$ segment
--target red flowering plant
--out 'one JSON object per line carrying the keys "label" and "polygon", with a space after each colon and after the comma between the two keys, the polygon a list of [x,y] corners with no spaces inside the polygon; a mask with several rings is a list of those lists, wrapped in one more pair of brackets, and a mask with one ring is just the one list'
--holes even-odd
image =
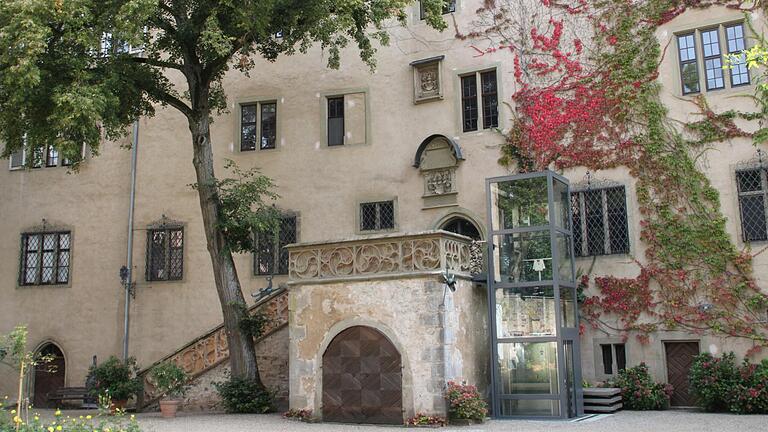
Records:
{"label": "red flowering plant", "polygon": [[445,397],[449,404],[449,417],[452,419],[467,419],[481,421],[486,417],[488,411],[486,402],[481,398],[475,386],[448,381]]}
{"label": "red flowering plant", "polygon": [[692,392],[696,395],[697,402],[705,411],[716,412],[729,411],[741,414],[768,414],[768,359],[758,364],[751,364],[745,359],[741,366],[736,366],[735,355],[727,352],[720,357],[714,357],[708,353],[698,355],[689,373]]}
{"label": "red flowering plant", "polygon": [[658,383],[654,382],[648,371],[648,367],[642,362],[640,365],[620,371],[618,377],[610,382],[610,387],[616,387],[621,389],[623,408],[630,410],[662,410],[668,408],[670,398],[674,390],[672,386],[668,384]]}
{"label": "red flowering plant", "polygon": [[[591,1],[557,0],[487,0],[478,11],[469,31],[456,36],[492,45],[484,51],[475,47],[475,54],[510,54],[516,85],[511,102],[513,117],[499,163],[522,171],[584,167],[596,171],[623,166],[635,179],[644,257],[634,257],[639,276],[633,278],[585,277],[586,294],[581,311],[586,322],[596,329],[626,337],[633,333],[642,344],[648,342],[652,333],[665,329],[748,339],[753,345],[751,355],[768,346],[768,326],[763,319],[768,297],[752,276],[752,254],[749,249],[739,251],[728,233],[718,193],[696,161],[707,148],[734,138],[750,138],[758,145],[761,141],[759,134],[747,131],[768,123],[768,92],[756,93],[757,111],[745,113],[732,110],[716,113],[702,96],[690,99],[692,109],[702,120],[681,123],[671,118],[662,102],[658,81],[659,65],[666,53],[657,36],[659,28],[687,10],[723,6],[746,13],[757,10],[768,13],[768,3],[743,0],[595,0]],[[750,121],[750,127],[738,127]]]}
{"label": "red flowering plant", "polygon": [[424,426],[441,427],[446,425],[447,423],[446,419],[443,417],[435,415],[429,415],[422,413],[417,413],[415,416],[407,420],[406,425],[409,426]]}

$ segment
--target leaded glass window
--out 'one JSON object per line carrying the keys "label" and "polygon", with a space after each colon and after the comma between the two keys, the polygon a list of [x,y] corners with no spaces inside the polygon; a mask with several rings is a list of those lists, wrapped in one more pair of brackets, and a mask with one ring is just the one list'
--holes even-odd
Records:
{"label": "leaded glass window", "polygon": [[629,253],[629,235],[625,187],[621,186],[610,187],[573,192],[571,197],[574,249],[576,256],[588,256]]}
{"label": "leaded glass window", "polygon": [[288,274],[289,253],[285,247],[290,244],[297,242],[297,220],[296,216],[286,216],[281,219],[279,229],[275,232],[256,233],[256,251],[254,255],[254,275],[271,275],[276,274],[283,275]]}
{"label": "leaded glass window", "polygon": [[766,186],[766,173],[764,169],[758,168],[737,171],[736,174],[743,240],[747,242],[768,240],[768,233],[766,229],[766,194],[768,190]]}
{"label": "leaded glass window", "polygon": [[20,285],[42,285],[65,284],[69,281],[71,237],[71,232],[46,232],[42,233],[22,233],[22,251]]}
{"label": "leaded glass window", "polygon": [[383,201],[381,202],[376,202],[364,203],[360,205],[360,231],[373,231],[394,229],[395,225],[394,201]]}
{"label": "leaded glass window", "polygon": [[181,280],[183,276],[183,250],[184,232],[182,227],[149,229],[147,241],[147,263],[146,267],[147,271],[146,279],[149,281],[158,281]]}
{"label": "leaded glass window", "polygon": [[46,167],[54,167],[58,166],[59,156],[58,150],[56,150],[53,146],[49,146],[47,150],[46,161]]}

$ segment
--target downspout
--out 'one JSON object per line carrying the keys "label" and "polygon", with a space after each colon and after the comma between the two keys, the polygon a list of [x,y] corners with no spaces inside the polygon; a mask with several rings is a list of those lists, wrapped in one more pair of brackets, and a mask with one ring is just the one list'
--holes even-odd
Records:
{"label": "downspout", "polygon": [[136,180],[139,125],[138,118],[133,125],[133,132],[131,156],[131,175],[130,198],[127,230],[128,234],[127,245],[127,259],[126,263],[127,271],[127,275],[124,288],[125,296],[123,354],[124,361],[127,361],[129,354],[129,337],[130,315],[130,305],[132,294],[132,265],[133,243],[134,232],[133,223],[135,204]]}

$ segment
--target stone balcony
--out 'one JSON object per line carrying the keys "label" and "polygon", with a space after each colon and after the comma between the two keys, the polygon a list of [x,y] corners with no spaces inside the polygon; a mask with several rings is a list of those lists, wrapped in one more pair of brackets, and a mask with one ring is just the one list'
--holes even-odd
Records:
{"label": "stone balcony", "polygon": [[468,278],[482,271],[482,247],[467,237],[439,230],[407,234],[392,234],[326,242],[301,243],[287,246],[290,254],[289,265],[289,284],[316,283],[377,278],[390,278],[407,276],[440,274],[446,271],[458,277]]}

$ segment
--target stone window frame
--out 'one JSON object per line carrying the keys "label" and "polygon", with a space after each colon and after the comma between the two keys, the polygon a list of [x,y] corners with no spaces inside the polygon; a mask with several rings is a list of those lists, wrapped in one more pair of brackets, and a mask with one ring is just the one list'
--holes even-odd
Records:
{"label": "stone window frame", "polygon": [[[355,204],[355,233],[362,235],[367,235],[396,232],[400,230],[399,213],[399,207],[398,198],[395,196],[379,196],[358,200]],[[363,204],[380,203],[382,202],[392,202],[393,210],[393,227],[384,229],[364,230],[362,228],[362,208]]]}
{"label": "stone window frame", "polygon": [[[23,230],[20,236],[20,246],[19,269],[17,281],[17,286],[21,288],[34,287],[70,287],[72,282],[73,258],[74,229],[67,227],[56,227],[48,226],[44,223],[42,227],[39,227]],[[45,235],[56,235],[56,247],[54,250],[54,281],[50,282],[41,282],[42,266],[43,243]],[[35,282],[25,283],[25,276],[27,248],[27,237],[34,236],[40,236],[40,243],[37,251],[38,259],[37,267],[38,273]],[[60,244],[62,235],[68,235],[69,239],[66,251],[68,255],[67,266],[67,279],[64,283],[58,281],[59,262],[62,250]]]}
{"label": "stone window frame", "polygon": [[[482,66],[459,70],[454,71],[454,86],[456,97],[455,107],[457,127],[456,132],[457,136],[478,135],[497,129],[502,130],[506,127],[507,120],[503,114],[503,101],[505,97],[504,91],[503,80],[504,69],[501,62],[493,62]],[[481,74],[486,72],[496,71],[497,101],[497,106],[498,126],[486,129],[481,127],[483,123],[482,108]],[[477,80],[478,92],[476,96],[478,103],[478,129],[464,132],[463,121],[463,112],[461,79],[472,74],[476,74]]]}
{"label": "stone window frame", "polygon": [[[234,152],[244,154],[279,151],[282,147],[281,143],[282,135],[282,117],[281,113],[284,102],[281,96],[273,94],[247,96],[242,98],[238,98],[235,103],[236,113],[234,120],[234,133],[235,139]],[[257,134],[257,147],[253,150],[242,150],[242,107],[256,104],[257,108],[256,118]],[[261,148],[260,143],[262,134],[261,115],[261,104],[275,103],[275,109],[276,118],[275,127],[275,144],[274,148]]]}
{"label": "stone window frame", "polygon": [[[280,251],[276,247],[272,252],[274,261],[272,265],[276,265],[274,273],[260,273],[258,269],[258,261],[259,255],[258,248],[259,236],[257,232],[254,236],[254,251],[252,254],[252,277],[259,277],[282,276],[288,275],[289,271],[289,255],[285,255],[286,260],[285,265],[285,272],[279,272]],[[301,228],[301,220],[300,213],[295,211],[283,211],[280,216],[281,220],[292,218],[294,219],[294,243],[299,243]]]}
{"label": "stone window frame", "polygon": [[[371,126],[371,110],[370,91],[368,87],[357,87],[353,88],[348,88],[326,91],[319,93],[320,106],[321,141],[321,148],[331,149],[336,148],[341,148],[364,145],[369,145],[372,143]],[[348,142],[346,134],[347,117],[346,95],[363,94],[365,98],[365,140],[362,142]],[[328,145],[328,98],[345,97],[344,118],[345,124],[344,143],[340,145]]]}
{"label": "stone window frame", "polygon": [[[672,30],[672,36],[676,59],[676,66],[678,79],[676,95],[693,97],[714,92],[741,91],[741,88],[753,86],[755,81],[751,71],[747,69],[749,81],[745,83],[733,85],[732,71],[723,69],[723,87],[709,89],[706,76],[705,60],[711,58],[704,55],[702,32],[710,30],[717,29],[721,63],[724,64],[725,55],[729,54],[726,28],[742,24],[745,49],[752,47],[749,26],[742,15],[728,15],[724,17],[703,21],[694,27],[689,26]],[[685,92],[683,82],[683,62],[680,57],[679,38],[691,34],[693,38],[696,58],[695,63],[697,70],[699,87],[698,91]]]}
{"label": "stone window frame", "polygon": [[[592,342],[593,346],[595,376],[596,380],[603,381],[614,378],[618,375],[618,363],[616,362],[615,347],[617,345],[624,345],[625,361],[625,368],[629,366],[630,351],[628,342],[618,337],[610,337],[608,338],[594,338]],[[611,345],[613,359],[612,360],[612,374],[605,374],[604,369],[602,350],[602,345]]]}
{"label": "stone window frame", "polygon": [[[187,257],[187,247],[188,240],[187,235],[186,224],[170,219],[164,215],[159,221],[151,224],[146,228],[145,263],[145,274],[144,281],[151,283],[176,283],[185,281],[186,271],[185,261]],[[170,277],[170,271],[168,277],[162,279],[151,277],[151,266],[150,262],[151,260],[150,247],[152,239],[152,233],[158,231],[166,231],[169,233],[165,254],[166,252],[166,269],[170,269],[170,231],[181,231],[182,240],[181,251],[181,274],[177,277]]]}

